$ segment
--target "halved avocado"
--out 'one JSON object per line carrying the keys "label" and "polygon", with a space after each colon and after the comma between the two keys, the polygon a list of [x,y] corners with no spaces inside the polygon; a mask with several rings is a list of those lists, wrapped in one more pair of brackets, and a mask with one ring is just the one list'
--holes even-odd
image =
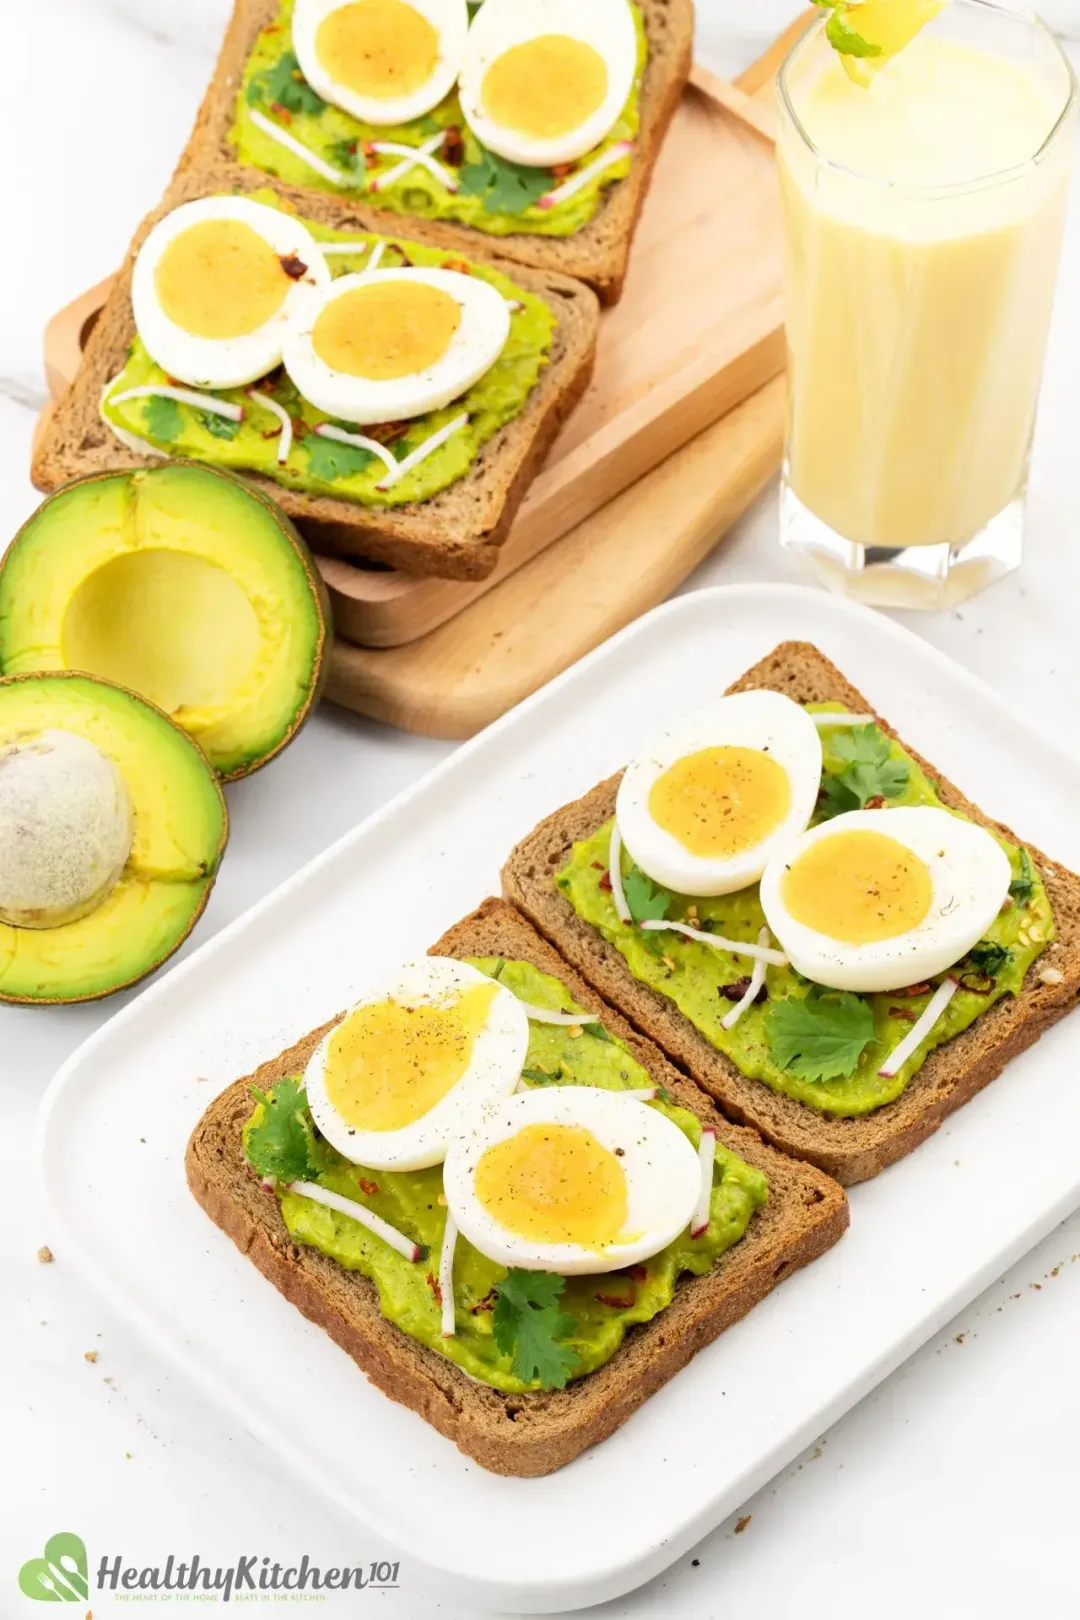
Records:
{"label": "halved avocado", "polygon": [[0,680],[0,1002],[65,1003],[98,999],[136,982],[159,966],[186,939],[205,906],[227,841],[228,817],[220,782],[199,746],[165,714],[132,692],[82,674],[55,673]]}
{"label": "halved avocado", "polygon": [[0,676],[57,669],[84,671],[134,690],[160,707],[198,741],[225,781],[245,776],[266,763],[293,738],[317,702],[329,660],[329,613],[325,589],[311,556],[291,522],[273,501],[232,473],[191,462],[170,462],[154,468],[91,475],[68,485],[46,499],[17,535],[0,564]]}

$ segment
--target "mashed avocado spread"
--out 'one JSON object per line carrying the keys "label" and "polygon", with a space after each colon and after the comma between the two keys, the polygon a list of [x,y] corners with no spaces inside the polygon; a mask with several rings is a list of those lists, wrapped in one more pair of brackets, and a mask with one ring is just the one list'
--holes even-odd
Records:
{"label": "mashed avocado spread", "polygon": [[[106,422],[169,455],[185,457],[242,472],[257,472],[288,488],[353,500],[367,507],[388,507],[427,500],[466,475],[486,441],[521,413],[547,362],[556,320],[550,306],[494,269],[468,264],[459,256],[404,240],[333,230],[311,221],[303,221],[317,241],[356,243],[357,254],[335,254],[328,260],[334,278],[361,270],[375,241],[386,241],[382,269],[405,265],[462,269],[492,285],[514,305],[509,338],[496,363],[460,400],[396,426],[386,445],[399,462],[465,411],[469,422],[385,492],[377,487],[387,473],[383,461],[367,450],[314,435],[312,428],[325,422],[378,439],[379,428],[356,429],[355,424],[335,420],[303,399],[282,367],[256,386],[286,411],[293,421],[293,442],[285,464],[277,463],[280,420],[241,389],[208,389],[215,397],[244,407],[244,418],[239,423],[160,396],[133,398],[117,404],[116,396],[142,386],[167,384],[170,380],[136,337],[124,368],[107,389],[101,410]],[[253,201],[281,209],[286,206],[276,193],[265,189],[249,193]]]}
{"label": "mashed avocado spread", "polygon": [[[1029,968],[1055,934],[1049,898],[1027,852],[999,837],[1012,866],[1013,880],[1007,902],[982,941],[954,971],[961,986],[930,1033],[892,1079],[879,1076],[878,1069],[907,1034],[928,1003],[937,984],[844,998],[845,1012],[861,1001],[872,1014],[872,1033],[850,1073],[827,1079],[809,1079],[774,1061],[769,1038],[769,1011],[787,998],[804,998],[816,992],[792,966],[766,968],[766,998],[749,1007],[732,1030],[724,1031],[721,1020],[733,1005],[722,989],[743,980],[749,965],[745,960],[669,931],[645,931],[617,917],[608,879],[611,821],[574,846],[570,860],[555,881],[578,915],[597,929],[622,955],[634,977],[671,1000],[709,1043],[727,1055],[743,1074],[830,1116],[862,1116],[898,1097],[933,1049],[960,1033],[1006,993],[1017,994]],[[756,884],[737,893],[706,899],[674,895],[664,913],[670,920],[689,922],[736,940],[754,941],[765,920]],[[933,783],[899,744],[874,729],[882,756],[907,766],[883,779],[904,784],[888,797],[889,805],[942,805]],[[818,822],[833,784],[842,787],[845,762],[836,745],[844,730],[826,727],[822,729],[824,799],[819,798]],[[840,710],[843,705],[812,703],[805,706],[814,713]],[[632,864],[623,851],[624,879]]]}
{"label": "mashed avocado spread", "polygon": [[[419,1342],[447,1357],[473,1378],[508,1394],[541,1387],[514,1376],[510,1357],[496,1348],[492,1325],[494,1291],[508,1274],[459,1237],[454,1262],[456,1337],[442,1339],[436,1285],[446,1213],[439,1200],[442,1189],[442,1166],[418,1172],[374,1172],[350,1163],[319,1138],[317,1151],[324,1166],[316,1180],[325,1188],[361,1202],[423,1247],[422,1260],[410,1263],[352,1219],[290,1192],[281,1193],[282,1217],[291,1236],[370,1278],[377,1288],[383,1315]],[[558,1306],[574,1324],[564,1342],[574,1358],[572,1377],[584,1376],[611,1359],[631,1325],[649,1321],[671,1302],[679,1276],[704,1274],[744,1235],[753,1215],[768,1199],[766,1176],[717,1145],[710,1222],[705,1235],[692,1240],[687,1232],[644,1264],[623,1272],[567,1278]],[[652,1079],[626,1048],[596,1025],[584,1025],[576,1035],[566,1027],[532,1023],[523,1079],[527,1085],[586,1085],[618,1090],[648,1087]],[[472,964],[536,1007],[578,1011],[561,983],[527,963],[475,958]],[[697,1146],[701,1127],[695,1115],[661,1096],[640,1106],[661,1109]],[[265,1115],[260,1102],[246,1126],[246,1141]]]}
{"label": "mashed avocado spread", "polygon": [[[430,113],[407,124],[392,127],[371,125],[324,101],[302,78],[292,46],[293,0],[283,0],[277,15],[260,33],[242,74],[231,137],[240,161],[286,182],[352,196],[370,194],[373,182],[401,167],[401,154],[373,152],[371,142],[418,147],[447,131],[433,155],[442,168],[454,176],[458,190],[452,191],[424,166],[417,164],[371,199],[381,208],[422,218],[455,221],[497,237],[516,233],[565,238],[578,232],[596,213],[606,188],[629,173],[630,153],[611,163],[570,197],[542,208],[538,201],[567,177],[547,169],[533,169],[506,162],[482,147],[465,124],[456,89]],[[627,104],[607,138],[572,168],[587,168],[621,143],[635,141],[639,127],[640,86],[647,58],[647,41],[639,5],[631,5],[638,37],[638,73]],[[340,175],[340,180],[331,179],[266,132],[252,116],[253,112],[275,124]]]}

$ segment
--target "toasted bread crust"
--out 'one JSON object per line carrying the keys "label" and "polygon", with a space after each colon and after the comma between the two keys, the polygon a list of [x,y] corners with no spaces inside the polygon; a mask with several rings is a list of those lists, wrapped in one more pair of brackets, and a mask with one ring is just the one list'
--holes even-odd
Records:
{"label": "toasted bread crust", "polygon": [[[732,1061],[708,1042],[670,1000],[635,979],[619,953],[575,913],[553,882],[576,842],[592,835],[613,813],[620,772],[542,822],[512,853],[503,871],[503,891],[591,984],[714,1098],[727,1117],[751,1125],[778,1148],[816,1165],[847,1186],[870,1178],[917,1146],[1080,1000],[1080,878],[1027,845],[1039,865],[1054,912],[1059,938],[1033,965],[1018,996],[1001,998],[965,1031],[934,1050],[897,1100],[859,1118],[831,1118],[740,1073]],[[789,642],[778,647],[733,685],[732,692],[768,687],[801,702],[839,700],[852,712],[874,712],[865,697],[812,644]],[[906,743],[902,745],[935,781],[943,802],[1017,843],[1025,842],[1004,825],[987,816]],[[1048,965],[1062,972],[1060,984],[1045,984],[1039,976]],[[892,738],[898,734],[877,714],[876,723]]]}
{"label": "toasted bread crust", "polygon": [[703,1346],[744,1315],[789,1273],[814,1259],[839,1239],[849,1223],[844,1192],[825,1175],[774,1152],[755,1133],[719,1118],[701,1093],[650,1044],[607,1007],[510,906],[490,899],[435,944],[434,953],[453,956],[498,955],[530,962],[561,979],[576,1002],[603,1014],[606,1028],[627,1042],[637,1058],[681,1103],[716,1126],[720,1142],[766,1173],[770,1184],[770,1202],[755,1214],[746,1234],[706,1277],[682,1279],[670,1306],[651,1323],[634,1327],[609,1363],[562,1391],[509,1396],[473,1381],[447,1360],[406,1336],[380,1314],[374,1285],[315,1250],[295,1244],[284,1226],[276,1196],[263,1191],[244,1161],[240,1132],[251,1108],[249,1082],[264,1085],[302,1069],[326,1027],[313,1033],[229,1088],[210,1106],[190,1139],[186,1159],[189,1186],[204,1209],[279,1291],[333,1338],[385,1394],[415,1411],[484,1467],[501,1475],[536,1476],[552,1472],[609,1435]]}
{"label": "toasted bread crust", "polygon": [[[512,276],[519,285],[543,298],[556,313],[551,358],[519,415],[484,445],[466,476],[430,500],[379,510],[355,502],[288,489],[259,474],[245,472],[244,477],[283,508],[315,551],[366,559],[420,575],[479,580],[490,574],[521,503],[564,422],[587,388],[595,359],[599,312],[594,294],[568,277],[488,257],[482,261]],[[160,207],[141,224],[106,304],[89,337],[78,372],[52,414],[33,456],[31,475],[37,488],[48,491],[89,472],[153,464],[154,458],[135,454],[116,439],[99,414],[103,389],[122,368],[135,331],[129,290],[137,251],[156,221],[184,202],[228,188],[222,176],[212,181],[189,173],[174,180]],[[342,230],[373,228],[337,200],[313,192],[300,196],[309,217]],[[393,231],[394,240],[409,241],[413,233]],[[249,189],[253,171],[243,171]]]}
{"label": "toasted bread crust", "polygon": [[[694,23],[693,0],[641,0],[650,53],[642,85],[640,132],[630,175],[608,188],[594,217],[571,238],[551,238],[522,233],[496,238],[461,224],[408,218],[364,203],[361,198],[341,199],[365,221],[363,228],[391,235],[407,234],[416,240],[477,256],[498,255],[538,269],[572,276],[590,285],[606,305],[621,297],[633,236],[661,144],[688,81],[692,59]],[[234,119],[235,90],[257,36],[277,12],[277,0],[236,0],[217,64],[176,173],[196,173],[203,182],[247,187],[268,182],[264,171],[238,164],[229,136]],[[325,191],[272,182],[302,210]]]}

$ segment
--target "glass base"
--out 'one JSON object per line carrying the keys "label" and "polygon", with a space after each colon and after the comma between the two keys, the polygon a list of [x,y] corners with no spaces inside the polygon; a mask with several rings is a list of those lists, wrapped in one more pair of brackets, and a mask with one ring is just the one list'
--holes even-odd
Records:
{"label": "glass base", "polygon": [[977,534],[964,543],[900,548],[865,547],[844,539],[810,511],[794,493],[785,474],[780,491],[780,536],[782,547],[807,559],[828,589],[872,606],[919,609],[945,609],[959,604],[1017,568],[1022,558],[1025,501],[1021,493]]}

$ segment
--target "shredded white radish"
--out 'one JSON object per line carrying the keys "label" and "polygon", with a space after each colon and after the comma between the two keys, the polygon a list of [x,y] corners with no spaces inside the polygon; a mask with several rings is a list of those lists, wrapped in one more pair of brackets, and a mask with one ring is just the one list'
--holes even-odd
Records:
{"label": "shredded white radish", "polygon": [[[367,244],[362,243],[318,243],[323,255],[358,255],[365,252]],[[370,257],[359,274],[368,274],[377,269],[385,253],[387,244],[381,240],[373,245]]]}
{"label": "shredded white radish", "polygon": [[878,1071],[880,1077],[893,1078],[923,1040],[927,1037],[943,1014],[959,987],[958,981],[948,976],[940,985],[923,1012],[906,1036],[890,1054]]}
{"label": "shredded white radish", "polygon": [[248,108],[249,115],[253,123],[271,138],[303,160],[314,170],[333,183],[342,186],[350,184],[348,176],[323,159],[285,130],[256,109]]}
{"label": "shredded white radish", "polygon": [[317,424],[313,430],[316,435],[367,450],[379,458],[391,473],[397,469],[398,463],[386,448],[373,439],[341,429],[327,423]]}
{"label": "shredded white radish", "polygon": [[451,193],[457,193],[458,183],[444,166],[436,161],[433,154],[443,143],[444,137],[441,133],[415,148],[397,143],[378,141],[371,143],[371,149],[381,155],[399,156],[403,159],[401,163],[385,173],[374,178],[369,188],[370,192],[377,193],[396,183],[417,166],[423,167]]}
{"label": "shredded white radish", "polygon": [[581,1026],[591,1024],[598,1024],[602,1022],[601,1016],[585,1013],[567,1013],[544,1009],[522,1002],[523,1008],[531,1021],[546,1024],[567,1027]]}
{"label": "shredded white radish", "polygon": [[377,270],[384,256],[387,243],[380,241],[373,245],[371,256],[361,273],[368,274]]}
{"label": "shredded white radish", "polygon": [[698,1153],[701,1172],[701,1183],[698,1201],[691,1220],[690,1233],[692,1238],[700,1237],[707,1231],[710,1221],[713,1174],[715,1160],[716,1132],[713,1127],[705,1126],[702,1130]]}
{"label": "shredded white radish", "polygon": [[[722,1029],[729,1030],[734,1028],[748,1007],[753,1004],[765,980],[767,963],[762,959],[757,959],[754,964],[747,989],[741,998],[721,1020]],[[757,942],[759,946],[767,946],[770,936],[768,926],[763,926],[759,933]]]}
{"label": "shredded white radish", "polygon": [[439,1278],[442,1317],[441,1324],[441,1333],[444,1338],[455,1337],[456,1331],[453,1285],[453,1266],[458,1230],[451,1214],[448,1209],[440,1257]]}
{"label": "shredded white radish", "polygon": [[521,300],[514,298],[506,298],[505,301],[512,314],[520,313],[525,308],[524,304]]}
{"label": "shredded white radish", "polygon": [[238,422],[243,421],[244,411],[242,407],[195,390],[171,385],[145,385],[126,390],[110,398],[109,403],[118,404],[130,399],[155,396],[171,399]]}
{"label": "shredded white radish", "polygon": [[609,876],[613,901],[619,920],[625,924],[631,923],[633,919],[625,897],[621,868],[622,841],[617,822],[613,820],[609,856]]}
{"label": "shredded white radish", "polygon": [[434,434],[404,459],[395,463],[394,468],[377,486],[379,492],[384,492],[400,481],[403,476],[425,460],[469,422],[468,413],[463,413]]}
{"label": "shredded white radish", "polygon": [[838,712],[834,713],[818,712],[810,716],[814,723],[819,729],[829,726],[852,727],[875,723],[875,718],[872,714],[866,713]]}
{"label": "shredded white radish", "polygon": [[669,930],[718,949],[776,966],[786,966],[788,959],[781,951],[758,944],[731,940],[724,937],[677,922],[663,919],[650,919],[638,925],[645,930]]}
{"label": "shredded white radish", "polygon": [[647,1102],[655,1100],[658,1094],[658,1087],[650,1088],[631,1088],[621,1092],[620,1095],[636,1100]]}
{"label": "shredded white radish", "polygon": [[295,1181],[287,1184],[286,1190],[350,1217],[385,1241],[406,1259],[415,1262],[420,1258],[420,1248],[386,1221],[362,1204],[306,1181]]}
{"label": "shredded white radish", "polygon": [[622,141],[616,143],[608,152],[602,155],[584,169],[573,175],[562,184],[539,199],[538,207],[548,209],[574,196],[598,175],[619,162],[633,150],[633,142]]}
{"label": "shredded white radish", "polygon": [[250,388],[247,391],[252,401],[266,409],[278,419],[281,425],[277,455],[278,464],[283,465],[287,462],[292,446],[293,431],[291,419],[286,411],[279,403],[260,391]]}

